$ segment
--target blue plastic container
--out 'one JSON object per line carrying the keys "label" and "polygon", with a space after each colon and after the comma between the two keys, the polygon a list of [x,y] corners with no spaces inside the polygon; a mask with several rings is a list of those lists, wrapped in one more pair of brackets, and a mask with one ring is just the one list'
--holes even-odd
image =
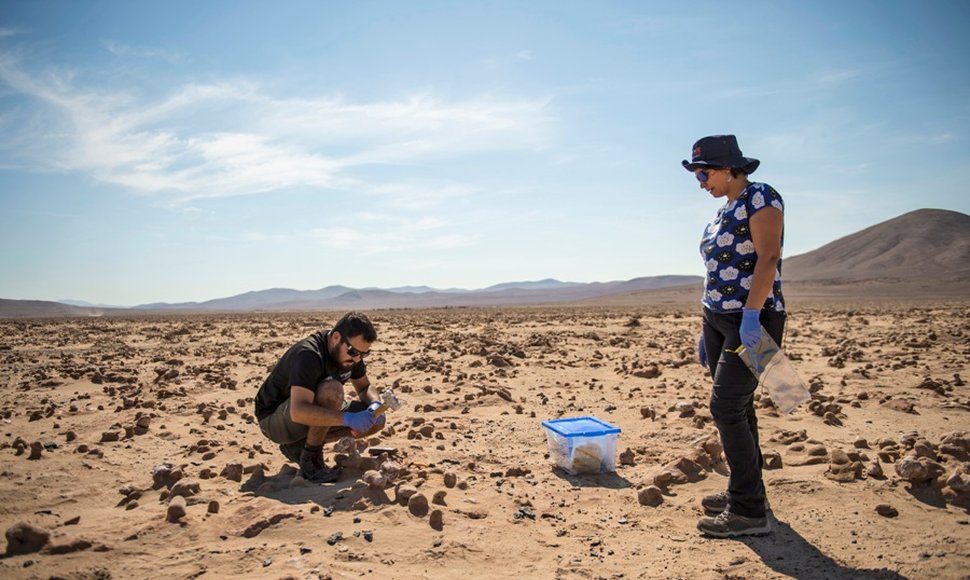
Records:
{"label": "blue plastic container", "polygon": [[622,429],[593,417],[583,416],[542,421],[542,425],[546,430],[551,459],[555,464],[573,474],[610,472],[615,471],[617,441]]}

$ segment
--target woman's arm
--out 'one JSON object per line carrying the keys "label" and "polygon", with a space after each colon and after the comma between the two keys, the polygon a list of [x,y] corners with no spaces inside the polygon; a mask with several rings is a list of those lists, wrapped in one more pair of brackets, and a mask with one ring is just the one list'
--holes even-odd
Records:
{"label": "woman's arm", "polygon": [[782,211],[775,207],[769,206],[762,209],[749,218],[749,225],[757,259],[750,290],[744,308],[761,310],[764,306],[766,300],[771,293],[777,269],[777,264],[781,257],[781,241],[784,224],[784,216]]}

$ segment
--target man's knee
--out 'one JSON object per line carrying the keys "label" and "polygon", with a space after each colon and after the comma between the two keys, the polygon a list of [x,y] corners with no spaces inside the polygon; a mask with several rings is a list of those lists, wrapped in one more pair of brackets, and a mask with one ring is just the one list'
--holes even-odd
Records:
{"label": "man's knee", "polygon": [[315,401],[317,405],[322,406],[326,408],[338,410],[342,407],[344,399],[343,385],[339,380],[328,378],[318,384],[316,390],[316,397]]}

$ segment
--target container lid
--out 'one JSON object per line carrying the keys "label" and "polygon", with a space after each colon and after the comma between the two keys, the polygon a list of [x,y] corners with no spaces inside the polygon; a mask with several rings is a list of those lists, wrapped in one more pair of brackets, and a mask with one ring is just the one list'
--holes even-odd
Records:
{"label": "container lid", "polygon": [[543,421],[542,425],[546,428],[565,437],[584,436],[597,436],[611,434],[617,434],[621,432],[620,428],[614,426],[598,419],[594,417],[584,416],[585,417],[565,418]]}

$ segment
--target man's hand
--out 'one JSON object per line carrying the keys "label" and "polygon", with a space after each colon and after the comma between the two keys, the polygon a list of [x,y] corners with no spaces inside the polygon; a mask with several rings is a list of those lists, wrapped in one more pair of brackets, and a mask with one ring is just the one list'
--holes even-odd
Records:
{"label": "man's hand", "polygon": [[741,342],[748,351],[754,351],[760,340],[762,329],[759,319],[760,311],[755,309],[744,308],[739,332]]}
{"label": "man's hand", "polygon": [[701,365],[706,367],[708,366],[708,362],[705,344],[704,337],[701,333],[698,344],[698,359]]}
{"label": "man's hand", "polygon": [[[343,424],[348,427],[353,431],[359,433],[364,433],[371,430],[378,421],[378,418],[374,417],[371,411],[369,409],[357,412],[345,412],[343,415]],[[382,415],[380,419],[384,419]]]}
{"label": "man's hand", "polygon": [[[383,429],[386,422],[386,413],[383,413],[375,418],[374,425],[380,427],[378,428]],[[379,401],[374,401],[369,405],[367,410],[372,414],[383,404]]]}

